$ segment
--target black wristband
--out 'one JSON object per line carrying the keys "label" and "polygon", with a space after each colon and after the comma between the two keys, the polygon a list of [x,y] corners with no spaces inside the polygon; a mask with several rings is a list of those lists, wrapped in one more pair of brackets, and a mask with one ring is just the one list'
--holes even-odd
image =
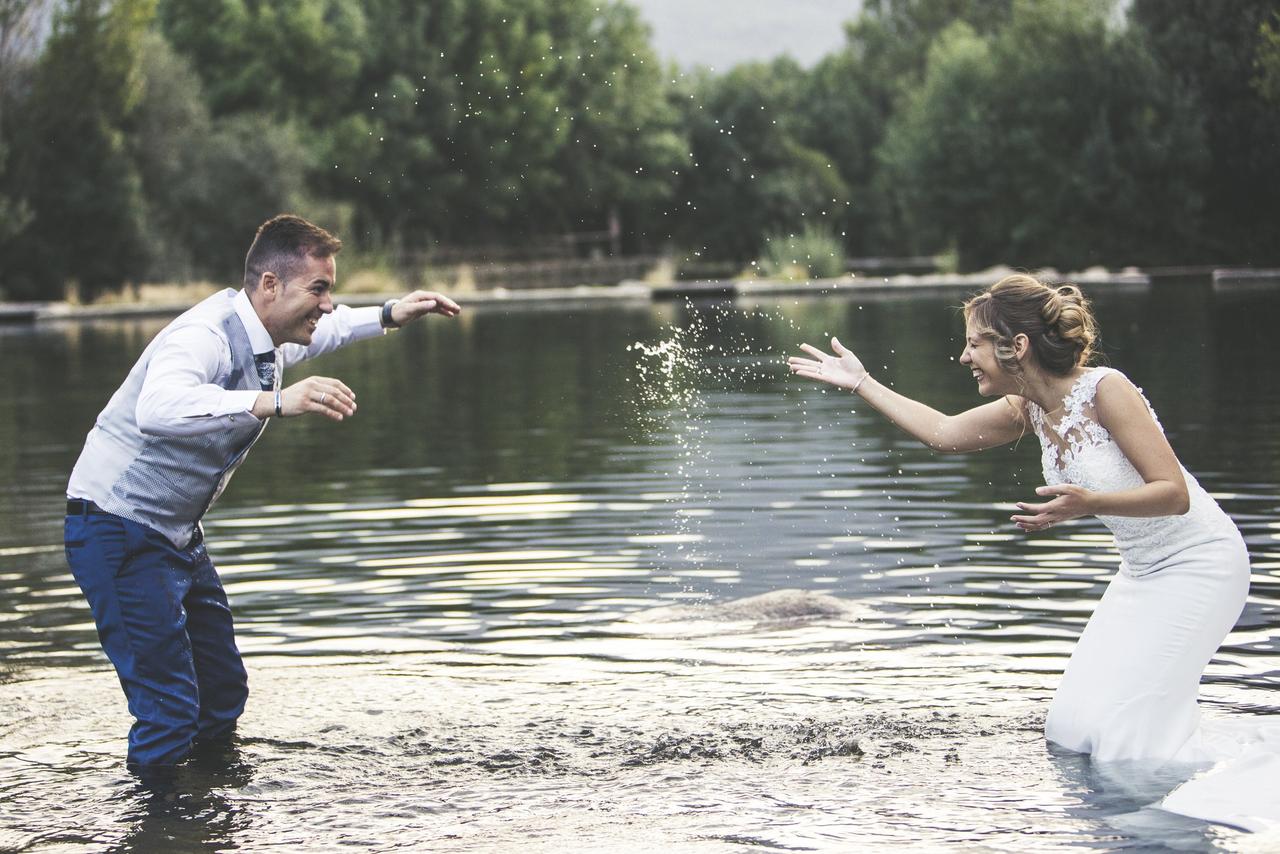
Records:
{"label": "black wristband", "polygon": [[399,300],[395,299],[390,299],[383,304],[381,312],[381,324],[383,328],[388,328],[392,329],[399,328],[400,324],[396,323],[393,319],[392,310]]}
{"label": "black wristband", "polygon": [[274,405],[275,415],[282,418],[282,397],[281,392],[278,390],[274,392]]}

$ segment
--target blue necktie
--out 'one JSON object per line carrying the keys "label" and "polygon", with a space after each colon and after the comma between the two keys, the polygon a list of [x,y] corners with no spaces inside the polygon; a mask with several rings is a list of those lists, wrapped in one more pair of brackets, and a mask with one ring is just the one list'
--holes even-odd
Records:
{"label": "blue necktie", "polygon": [[267,353],[255,354],[256,367],[262,390],[267,391],[274,390],[275,380],[275,350]]}

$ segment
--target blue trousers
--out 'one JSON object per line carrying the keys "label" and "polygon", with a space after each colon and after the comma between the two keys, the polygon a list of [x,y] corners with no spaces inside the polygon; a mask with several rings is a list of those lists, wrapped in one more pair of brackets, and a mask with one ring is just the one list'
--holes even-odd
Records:
{"label": "blue trousers", "polygon": [[248,699],[247,676],[234,639],[231,612],[219,578],[199,534],[182,550],[157,531],[121,517],[99,512],[65,517],[65,544],[68,563],[91,608],[102,646],[115,668],[135,720],[128,737],[128,763],[145,766],[177,764],[190,752],[194,741],[229,736]]}

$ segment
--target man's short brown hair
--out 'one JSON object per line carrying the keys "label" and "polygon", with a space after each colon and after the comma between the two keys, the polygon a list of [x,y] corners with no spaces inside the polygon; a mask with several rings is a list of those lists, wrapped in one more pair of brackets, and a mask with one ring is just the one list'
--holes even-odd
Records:
{"label": "man's short brown hair", "polygon": [[245,259],[244,287],[251,290],[257,287],[263,273],[272,272],[284,282],[297,275],[305,257],[326,258],[334,255],[342,249],[342,241],[326,230],[298,216],[283,214],[272,218],[259,227]]}

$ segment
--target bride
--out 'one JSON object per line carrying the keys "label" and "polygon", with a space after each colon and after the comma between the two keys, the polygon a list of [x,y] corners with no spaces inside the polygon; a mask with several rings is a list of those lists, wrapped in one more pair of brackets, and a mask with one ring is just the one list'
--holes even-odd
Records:
{"label": "bride", "polygon": [[1088,303],[1076,285],[1048,286],[1028,275],[1008,276],[964,304],[966,342],[959,362],[971,371],[979,394],[996,400],[950,416],[889,389],[870,376],[860,360],[833,337],[833,356],[807,344],[788,363],[793,374],[852,391],[901,428],[935,451],[961,454],[1015,441],[1030,429],[1040,439],[1045,486],[1037,488],[1040,503],[1021,502],[1011,522],[1028,533],[1084,516],[1096,516],[1112,531],[1122,562],[1079,640],[1051,704],[1045,727],[1048,740],[1101,760],[1164,760],[1194,762],[1235,760],[1235,767],[1221,767],[1180,787],[1161,804],[1170,811],[1254,829],[1280,822],[1279,755],[1242,756],[1239,735],[1228,745],[1206,733],[1196,704],[1200,674],[1243,610],[1251,571],[1245,542],[1231,520],[1179,462],[1143,393],[1116,369],[1089,366],[1098,329]]}

